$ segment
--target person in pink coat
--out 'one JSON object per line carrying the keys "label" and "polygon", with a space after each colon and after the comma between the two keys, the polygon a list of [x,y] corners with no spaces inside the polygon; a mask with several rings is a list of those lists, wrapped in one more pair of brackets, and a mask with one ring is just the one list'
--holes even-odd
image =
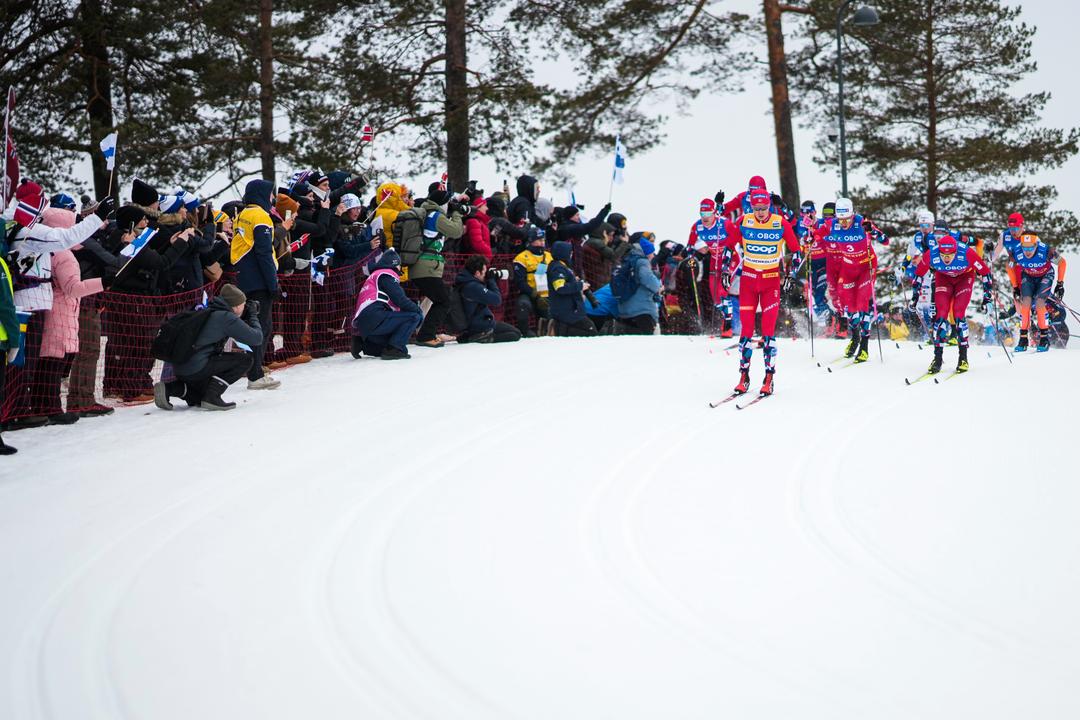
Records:
{"label": "person in pink coat", "polygon": [[[104,291],[102,279],[81,280],[80,265],[69,248],[52,254],[52,271],[53,301],[51,310],[45,312],[44,326],[39,357],[31,384],[31,408],[34,415],[47,417],[50,424],[72,424],[79,416],[70,410],[63,413],[60,395],[61,382],[79,348],[79,317],[80,299]],[[42,221],[50,227],[66,228],[75,226],[76,216],[72,211],[49,207],[43,215]]]}
{"label": "person in pink coat", "polygon": [[487,213],[487,200],[480,194],[471,200],[472,211],[464,221],[465,234],[462,240],[462,252],[468,254],[481,254],[490,262],[492,258],[491,235],[489,227],[491,220]]}

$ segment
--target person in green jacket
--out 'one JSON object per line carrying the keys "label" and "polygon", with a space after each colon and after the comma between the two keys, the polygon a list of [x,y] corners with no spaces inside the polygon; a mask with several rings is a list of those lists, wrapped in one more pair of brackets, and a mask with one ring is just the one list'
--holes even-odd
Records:
{"label": "person in green jacket", "polygon": [[449,191],[441,188],[441,183],[432,183],[427,197],[420,206],[425,215],[424,228],[425,246],[416,263],[408,268],[408,280],[421,294],[433,303],[417,333],[416,344],[435,348],[442,347],[444,343],[437,336],[438,329],[444,324],[450,309],[450,293],[442,278],[445,265],[443,254],[444,239],[459,239],[464,231],[463,216],[467,214],[468,205],[455,200]]}
{"label": "person in green jacket", "polygon": [[[0,405],[4,398],[6,366],[14,360],[19,351],[20,329],[15,307],[12,278],[8,267],[4,259],[0,256]],[[11,455],[17,452],[16,448],[6,445],[0,436],[0,455]]]}

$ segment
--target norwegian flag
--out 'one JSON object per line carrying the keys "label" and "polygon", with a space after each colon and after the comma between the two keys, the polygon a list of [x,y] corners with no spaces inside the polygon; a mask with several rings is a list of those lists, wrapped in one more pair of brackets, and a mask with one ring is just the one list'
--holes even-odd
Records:
{"label": "norwegian flag", "polygon": [[3,147],[4,154],[3,165],[3,178],[0,190],[3,200],[3,206],[7,206],[13,196],[19,181],[19,162],[15,144],[11,132],[11,124],[14,113],[16,99],[14,88],[9,88],[4,118]]}
{"label": "norwegian flag", "polygon": [[361,137],[361,143],[373,143],[374,135],[373,129],[371,125],[366,124],[362,126]]}

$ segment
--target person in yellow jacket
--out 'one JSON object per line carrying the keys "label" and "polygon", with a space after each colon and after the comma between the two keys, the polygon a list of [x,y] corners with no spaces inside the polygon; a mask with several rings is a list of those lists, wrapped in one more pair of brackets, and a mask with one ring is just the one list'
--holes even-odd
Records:
{"label": "person in yellow jacket", "polygon": [[[18,354],[21,330],[15,308],[12,278],[8,267],[2,256],[0,256],[0,405],[4,399],[5,377],[7,364],[13,361]],[[15,454],[16,448],[7,446],[0,437],[0,456]]]}
{"label": "person in yellow jacket", "polygon": [[529,323],[532,315],[536,315],[539,321],[549,319],[547,269],[553,260],[552,254],[545,249],[546,238],[543,228],[529,227],[528,246],[513,259],[514,285],[519,292],[515,307],[515,317],[518,328],[524,337],[535,337],[536,333],[530,332]]}
{"label": "person in yellow jacket", "polygon": [[889,319],[887,323],[887,327],[890,339],[896,341],[907,340],[910,335],[910,331],[905,321],[897,314],[893,314]]}
{"label": "person in yellow jacket", "polygon": [[[262,335],[268,342],[272,335],[272,304],[280,295],[277,274],[278,264],[273,245],[274,229],[270,211],[276,196],[273,184],[267,180],[257,179],[247,183],[243,200],[245,208],[236,218],[231,246],[231,262],[237,274],[236,284],[249,301],[256,301],[259,307],[258,318]],[[263,371],[263,360],[266,346],[265,342],[252,349],[254,357],[248,376],[248,389],[274,389],[281,385],[279,381]]]}
{"label": "person in yellow jacket", "polygon": [[412,193],[405,185],[392,182],[382,183],[377,189],[376,196],[377,207],[375,211],[376,217],[381,222],[386,242],[386,247],[394,247],[393,224],[399,213],[413,206]]}

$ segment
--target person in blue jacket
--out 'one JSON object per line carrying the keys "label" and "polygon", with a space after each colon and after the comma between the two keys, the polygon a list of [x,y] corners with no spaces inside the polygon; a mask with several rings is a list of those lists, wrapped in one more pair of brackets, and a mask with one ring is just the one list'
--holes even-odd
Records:
{"label": "person in blue jacket", "polygon": [[553,261],[548,268],[549,306],[550,317],[555,324],[555,335],[563,337],[585,337],[597,335],[596,327],[586,314],[583,293],[589,289],[588,284],[581,281],[574,273],[571,266],[572,244],[566,241],[559,241],[553,244],[552,253]]}
{"label": "person in blue jacket", "polygon": [[637,285],[633,295],[627,300],[619,302],[619,321],[618,326],[620,334],[654,334],[659,315],[659,294],[662,288],[662,282],[652,269],[651,261],[655,253],[655,247],[651,241],[642,238],[636,245],[632,245],[629,252]]}
{"label": "person in blue jacket", "polygon": [[599,334],[611,334],[615,320],[618,316],[618,303],[609,284],[605,284],[586,298],[585,310],[586,314],[595,325]]}
{"label": "person in blue jacket", "polygon": [[373,264],[371,274],[365,282],[358,297],[352,321],[353,334],[352,351],[353,358],[359,358],[361,353],[386,360],[411,358],[407,350],[407,342],[423,320],[423,314],[419,306],[406,295],[400,284],[401,260],[396,250],[389,248]]}
{"label": "person in blue jacket", "polygon": [[498,283],[498,270],[487,268],[487,259],[482,255],[477,254],[469,257],[455,280],[455,286],[460,297],[466,319],[468,323],[465,331],[458,335],[457,343],[487,343],[514,342],[520,340],[522,336],[520,331],[512,325],[496,320],[492,309],[502,305],[502,297]]}

